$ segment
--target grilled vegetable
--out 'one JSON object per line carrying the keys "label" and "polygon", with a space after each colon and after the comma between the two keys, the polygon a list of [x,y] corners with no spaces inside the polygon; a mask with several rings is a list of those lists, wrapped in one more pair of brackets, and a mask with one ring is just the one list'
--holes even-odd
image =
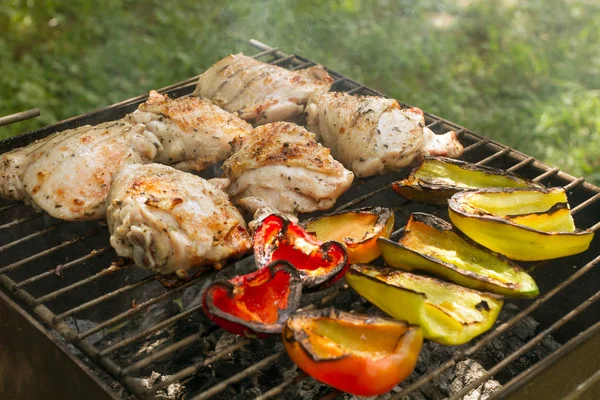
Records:
{"label": "grilled vegetable", "polygon": [[300,277],[296,269],[285,261],[276,261],[266,267],[252,273],[235,277],[229,280],[216,280],[207,287],[203,294],[202,300],[203,310],[210,319],[229,332],[250,337],[262,337],[272,334],[280,333],[287,318],[292,313],[299,307],[302,288]]}
{"label": "grilled vegetable", "polygon": [[477,244],[460,234],[452,225],[441,219],[432,215],[423,213],[413,213],[408,222],[403,238],[398,243],[382,238],[378,239],[378,243],[382,250],[384,260],[388,265],[408,271],[420,270],[469,288],[483,290],[509,297],[535,297],[540,292],[533,278],[512,261]]}
{"label": "grilled vegetable", "polygon": [[407,377],[414,369],[423,341],[423,336],[419,327],[402,322],[376,317],[346,313],[331,309],[308,311],[295,314],[288,319],[283,332],[283,341],[290,358],[304,371],[316,379],[337,389],[360,396],[372,396],[387,392]]}
{"label": "grilled vegetable", "polygon": [[561,188],[546,189],[495,189],[458,193],[449,200],[449,216],[455,226],[477,243],[515,260],[532,261],[551,259],[576,254],[587,250],[593,237],[593,231],[576,231],[573,219],[570,214],[565,191]]}
{"label": "grilled vegetable", "polygon": [[397,319],[407,321],[421,326],[425,338],[446,345],[460,345],[483,333],[492,327],[503,304],[502,298],[496,295],[477,291],[429,277],[421,276],[397,270],[363,265],[351,265],[346,277],[347,283],[358,293],[383,311]]}
{"label": "grilled vegetable", "polygon": [[544,186],[536,182],[522,178],[512,173],[490,167],[478,165],[443,157],[426,157],[421,165],[412,170],[408,178],[393,183],[392,186],[395,191],[404,197],[414,201],[437,204],[446,204],[448,199],[457,192],[482,188],[526,188],[530,187],[537,188],[544,188]]}
{"label": "grilled vegetable", "polygon": [[377,244],[377,238],[382,237],[388,238],[391,233],[394,225],[394,215],[391,209],[379,207],[366,207],[355,210],[342,212],[307,221],[303,224],[308,232],[315,235],[318,240],[323,241],[334,240],[345,244],[348,254],[348,263],[368,263],[380,256],[381,252]]}
{"label": "grilled vegetable", "polygon": [[329,286],[343,276],[347,268],[347,253],[343,244],[334,241],[320,242],[301,227],[280,214],[271,214],[261,221],[254,234],[254,249],[255,261],[260,268],[276,260],[285,260],[294,266],[298,271],[305,288],[316,290]]}

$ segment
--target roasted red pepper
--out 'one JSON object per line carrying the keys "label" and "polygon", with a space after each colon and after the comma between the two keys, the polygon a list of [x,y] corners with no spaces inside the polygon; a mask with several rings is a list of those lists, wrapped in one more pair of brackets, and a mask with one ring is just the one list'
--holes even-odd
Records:
{"label": "roasted red pepper", "polygon": [[320,381],[345,392],[362,396],[371,396],[386,393],[412,373],[416,363],[423,341],[423,334],[418,326],[385,318],[341,312],[333,309],[302,311],[293,315],[288,319],[283,332],[283,342],[290,358],[305,372]]}
{"label": "roasted red pepper", "polygon": [[285,260],[294,266],[300,274],[304,287],[314,290],[321,289],[329,286],[342,277],[347,269],[347,252],[343,244],[335,241],[320,242],[301,227],[280,214],[271,214],[262,221],[256,229],[254,236],[254,252],[256,264],[259,268],[277,260]]}
{"label": "roasted red pepper", "polygon": [[294,267],[284,261],[276,261],[267,266],[249,274],[238,276],[228,280],[217,280],[211,283],[203,293],[202,302],[204,311],[211,320],[229,332],[250,337],[262,337],[272,334],[280,333],[287,318],[299,307],[302,288],[300,276]]}

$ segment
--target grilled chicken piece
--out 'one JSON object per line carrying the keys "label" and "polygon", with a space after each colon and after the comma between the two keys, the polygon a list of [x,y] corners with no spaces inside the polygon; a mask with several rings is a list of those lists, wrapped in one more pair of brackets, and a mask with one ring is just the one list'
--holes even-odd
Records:
{"label": "grilled chicken piece", "polygon": [[115,173],[124,165],[149,162],[156,156],[158,139],[149,132],[144,130],[142,125],[134,125],[121,121],[113,121],[90,127],[60,133],[33,150],[28,155],[30,163],[23,175],[23,188],[34,203],[54,217],[66,220],[90,220],[104,218],[106,210],[106,198]]}
{"label": "grilled chicken piece", "polygon": [[193,97],[185,97],[172,99],[155,91],[150,91],[149,100],[139,106],[137,110],[127,116],[126,120],[135,123],[143,123],[148,130],[159,139],[161,146],[154,161],[158,163],[166,164],[185,171],[200,171],[212,164],[224,160],[232,154],[232,148],[230,142],[237,138],[242,137],[253,128],[250,124],[223,110],[210,102]]}
{"label": "grilled chicken piece", "polygon": [[71,136],[85,132],[93,127],[89,125],[85,125],[77,128],[55,133],[47,137],[34,142],[26,146],[18,148],[0,155],[0,197],[28,202],[31,203],[31,199],[24,186],[23,180],[23,176],[30,163],[39,158],[56,144]]}
{"label": "grilled chicken piece", "polygon": [[439,137],[425,127],[424,113],[418,108],[402,109],[396,100],[370,96],[354,96],[349,94],[332,92],[312,96],[306,108],[308,130],[317,134],[325,145],[331,149],[332,155],[358,176],[364,177],[402,169],[415,159],[424,155],[432,154],[456,157],[462,154],[462,148],[454,131]]}
{"label": "grilled chicken piece", "polygon": [[202,178],[160,164],[147,164],[145,165],[130,165],[123,168],[116,177],[109,194],[107,218],[110,235],[110,243],[119,255],[133,259],[137,265],[162,274],[167,274],[205,264],[214,264],[218,266],[228,258],[244,253],[251,247],[251,239],[241,214],[230,202],[226,194]]}
{"label": "grilled chicken piece", "polygon": [[260,207],[270,207],[285,213],[309,212],[330,209],[338,197],[350,187],[354,175],[331,157],[329,150],[316,142],[313,135],[304,128],[292,123],[280,122],[257,127],[239,143],[235,152],[223,165],[224,175],[232,182],[227,190],[233,201],[250,212],[254,212]]}
{"label": "grilled chicken piece", "polygon": [[333,81],[322,66],[315,66],[303,70],[291,71],[277,66],[264,63],[240,53],[235,55],[229,55],[215,64],[200,76],[194,95],[210,99],[223,108],[256,125],[277,121],[289,120],[303,113],[307,100],[312,93],[323,93],[329,91]]}

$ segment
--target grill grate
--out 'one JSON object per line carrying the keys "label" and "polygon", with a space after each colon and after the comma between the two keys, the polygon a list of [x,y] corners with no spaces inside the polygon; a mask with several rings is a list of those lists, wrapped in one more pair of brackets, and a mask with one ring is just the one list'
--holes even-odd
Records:
{"label": "grill grate", "polygon": [[[122,363],[123,355],[142,351],[134,346],[154,334],[185,324],[187,320],[200,312],[200,305],[195,305],[167,318],[160,318],[113,343],[106,343],[101,347],[93,339],[101,332],[115,329],[155,310],[203,282],[215,273],[207,271],[178,287],[168,290],[162,287],[155,276],[118,260],[113,250],[106,246],[108,234],[100,222],[68,223],[57,220],[18,203],[0,203],[0,285],[19,300],[25,309],[86,355],[132,393],[142,398],[148,398],[172,384],[190,379],[200,371],[253,344],[252,339],[241,339],[195,361],[184,364],[176,371],[146,389],[135,376],[140,370],[161,370],[162,361],[203,343],[206,338],[218,330],[217,326],[209,325],[139,357],[130,357],[128,363]],[[393,398],[399,399],[423,388],[460,361],[474,355],[529,316],[534,316],[545,328],[523,346],[453,396],[459,398],[500,372],[552,334],[565,344],[578,340],[580,336],[560,330],[567,324],[574,326],[571,332],[600,332],[599,313],[591,323],[580,318],[586,309],[598,309],[598,286],[581,290],[581,276],[588,275],[600,261],[600,243],[597,237],[587,252],[568,258],[531,264],[528,268],[537,280],[542,276],[536,273],[541,266],[553,276],[538,281],[542,295],[534,301],[514,301],[522,310],[444,362],[437,368],[424,374],[395,393]],[[465,147],[464,160],[505,169],[550,186],[563,186],[568,191],[576,226],[600,230],[600,188],[544,164],[533,158],[437,116],[426,113],[427,126],[438,133],[454,129]],[[445,216],[445,209],[412,203],[392,193],[390,183],[407,175],[406,170],[399,173],[357,180],[351,189],[339,199],[337,211],[376,202],[395,209],[398,229],[391,236],[398,238],[411,211],[422,210]],[[24,136],[0,142],[0,152],[22,145],[53,132],[79,125],[118,118],[135,109],[147,96],[139,96],[107,108],[67,120]],[[276,350],[200,393],[194,393],[194,400],[209,398],[226,390],[229,385],[252,377],[273,365],[285,355],[283,350]],[[301,69],[316,64],[308,59],[250,40],[250,44],[261,51],[253,56],[290,69]],[[381,94],[333,71],[328,71],[335,80],[333,90],[369,95]],[[271,389],[261,394],[260,399],[273,398],[309,378],[303,372],[273,384]],[[335,303],[342,296],[348,294],[347,286],[341,284],[333,292],[302,308],[307,309]],[[197,77],[160,89],[175,97],[193,92]],[[103,318],[91,327],[79,327],[75,316],[93,315]],[[505,388],[516,386],[521,378],[517,375],[505,384]],[[332,389],[326,397],[333,398],[340,394]],[[136,298],[144,299],[138,304],[134,303]]]}

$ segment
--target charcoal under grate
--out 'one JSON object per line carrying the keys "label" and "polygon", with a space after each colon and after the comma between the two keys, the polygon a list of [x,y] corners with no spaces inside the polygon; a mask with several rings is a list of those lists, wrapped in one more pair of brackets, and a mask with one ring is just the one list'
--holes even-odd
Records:
{"label": "charcoal under grate", "polygon": [[[55,344],[67,349],[79,360],[77,365],[89,373],[106,392],[107,398],[166,398],[170,399],[239,398],[352,398],[315,381],[296,368],[286,355],[279,337],[260,341],[235,336],[222,331],[205,318],[200,309],[198,295],[206,280],[217,273],[207,272],[176,288],[166,289],[154,275],[119,259],[108,245],[108,231],[100,222],[73,223],[56,220],[21,203],[1,202],[0,207],[0,290],[18,302],[18,310],[41,324],[41,328]],[[494,328],[469,344],[453,348],[426,342],[413,375],[383,398],[435,399],[449,397],[483,398],[504,395],[519,387],[525,379],[553,360],[554,355],[600,332],[599,282],[600,240],[597,236],[588,251],[571,257],[525,265],[539,284],[541,295],[537,300],[508,300]],[[481,136],[442,118],[426,113],[427,126],[438,134],[455,129],[465,149],[462,160],[512,171],[549,186],[563,186],[567,191],[577,227],[600,229],[600,189],[511,148]],[[445,208],[413,203],[394,194],[390,183],[407,176],[408,169],[398,173],[357,180],[337,202],[337,210],[370,205],[393,208],[397,219],[393,239],[399,236],[412,211],[426,211],[448,219]],[[0,143],[0,153],[68,128],[120,118],[135,109],[148,96],[140,96],[104,109],[80,116]],[[304,296],[303,309],[333,305],[341,309],[376,314],[380,313],[341,283],[327,291]],[[285,53],[251,39],[250,44],[260,51],[254,57],[290,69],[307,68],[315,63],[301,56]],[[327,70],[335,80],[332,90],[364,95],[383,95],[333,71]],[[174,97],[192,93],[196,81],[196,77],[159,90]],[[225,267],[246,272],[254,262],[250,257]]]}

